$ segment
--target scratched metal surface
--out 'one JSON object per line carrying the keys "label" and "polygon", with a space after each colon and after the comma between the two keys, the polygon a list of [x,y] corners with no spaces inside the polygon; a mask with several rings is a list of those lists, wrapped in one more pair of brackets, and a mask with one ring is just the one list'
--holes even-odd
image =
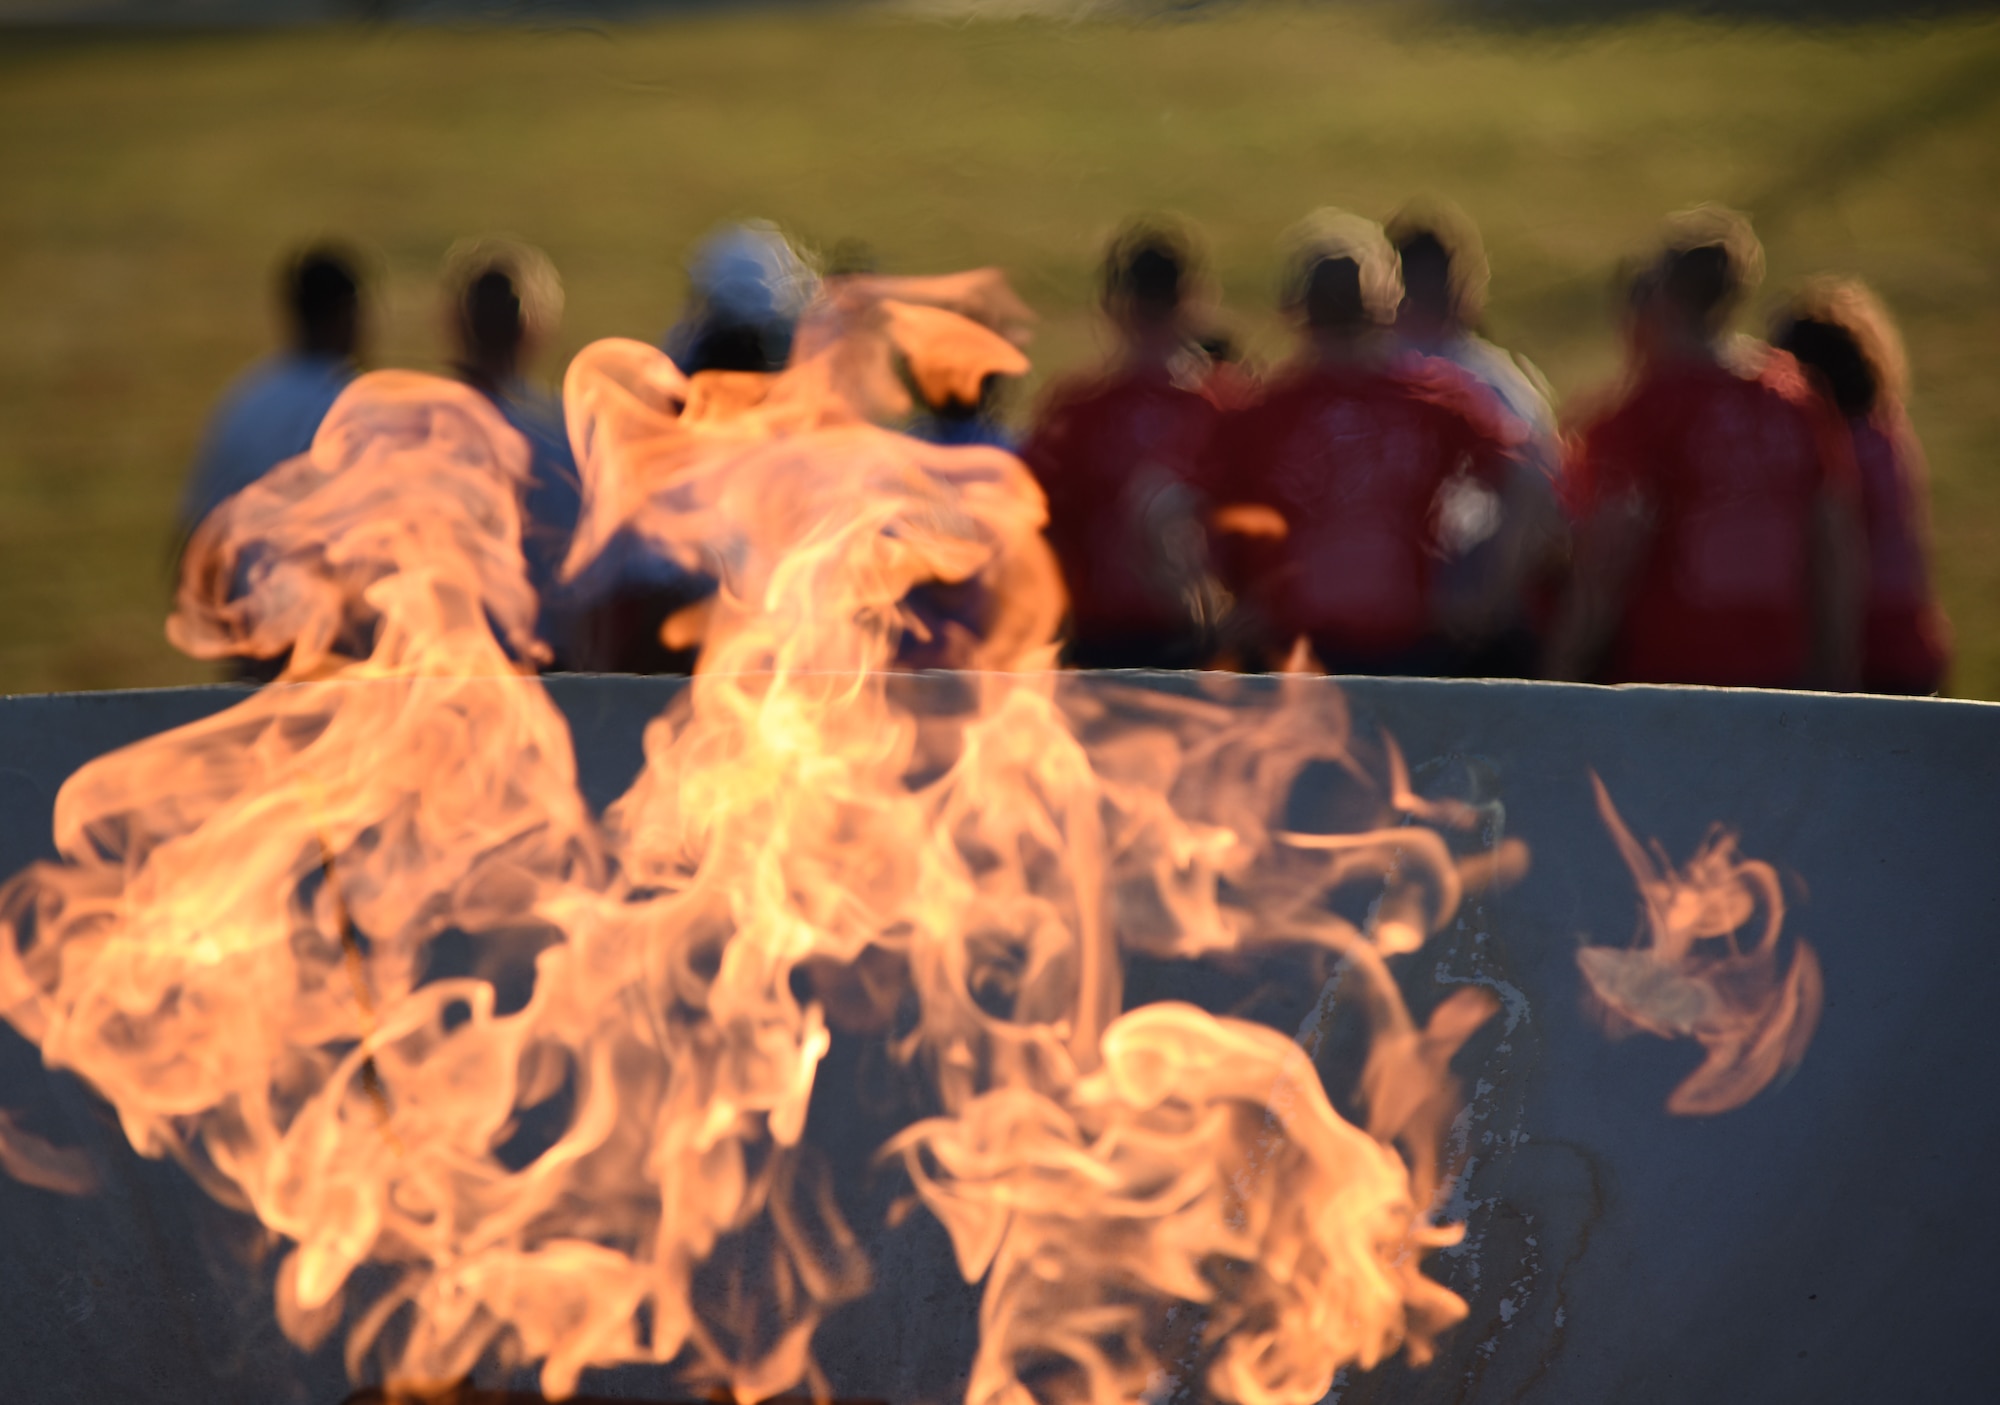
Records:
{"label": "scratched metal surface", "polygon": [[[1482,981],[1503,997],[1503,1015],[1467,1048],[1458,1066],[1476,1093],[1463,1127],[1471,1165],[1458,1196],[1469,1240],[1435,1264],[1474,1308],[1425,1372],[1393,1366],[1335,1387],[1343,1402],[1984,1399],[1991,1370],[1984,1344],[2000,1235],[1989,1170],[2000,1158],[2000,1051],[1986,1011],[2000,985],[2000,907],[1992,808],[2000,787],[2000,708],[1969,704],[1672,690],[1356,681],[1348,691],[1365,726],[1386,725],[1403,745],[1421,790],[1496,800],[1535,858],[1522,885],[1478,904],[1401,973],[1418,1011],[1460,981]],[[91,1148],[104,1187],[80,1200],[0,1181],[0,1395],[11,1401],[339,1402],[350,1390],[333,1347],[305,1355],[284,1342],[269,1313],[270,1258],[252,1229],[196,1192],[181,1170],[131,1155],[103,1106],[9,1031],[0,1034],[0,1104],[55,1142]],[[1817,1037],[1796,1076],[1743,1109],[1708,1120],[1669,1117],[1663,1103],[1699,1051],[1643,1037],[1610,1043],[1582,1011],[1573,953],[1579,938],[1624,942],[1635,927],[1633,888],[1591,806],[1588,769],[1601,773],[1634,829],[1684,858],[1712,820],[1738,827],[1746,853],[1776,862],[1806,894],[1787,919],[1822,955],[1829,1003]],[[949,1399],[971,1352],[976,1292],[958,1282],[940,1232],[919,1215],[898,1231],[870,1228],[879,1289],[827,1323],[816,1346],[841,1395],[899,1401]],[[218,689],[0,699],[0,871],[49,853],[49,809],[70,770],[114,746],[219,709],[241,694]],[[599,806],[620,793],[638,767],[640,732],[677,685],[661,680],[570,678],[549,685],[573,724],[586,794]],[[837,1046],[823,1071],[810,1131],[842,1167],[849,1210],[868,1229],[897,1188],[867,1158],[893,1120],[862,1113],[855,1089],[872,1074],[865,1051]],[[1212,969],[1135,968],[1133,998],[1174,996],[1251,1011],[1284,1027],[1316,997],[1304,964],[1279,961],[1253,974]],[[584,1388],[603,1398],[666,1398],[672,1390],[656,1372],[589,1377]]]}

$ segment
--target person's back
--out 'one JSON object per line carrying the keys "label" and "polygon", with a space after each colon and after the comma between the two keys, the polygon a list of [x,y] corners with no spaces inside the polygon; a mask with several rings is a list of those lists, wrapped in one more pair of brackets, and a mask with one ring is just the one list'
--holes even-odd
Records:
{"label": "person's back", "polygon": [[283,462],[307,451],[328,410],[356,373],[356,358],[361,332],[360,284],[354,260],[338,249],[322,246],[307,250],[288,261],[280,280],[280,296],[289,324],[289,346],[255,365],[234,382],[214,411],[186,483],[179,512],[179,535],[183,541],[215,507]]}
{"label": "person's back", "polygon": [[1806,678],[1812,647],[1813,506],[1837,470],[1824,422],[1795,363],[1774,351],[1754,367],[1690,364],[1661,368],[1645,376],[1617,409],[1583,433],[1581,453],[1593,503],[1631,494],[1643,500],[1653,522],[1650,546],[1637,569],[1622,632],[1609,661],[1609,680],[1775,687],[1796,686]]}
{"label": "person's back", "polygon": [[1115,244],[1106,266],[1105,306],[1122,334],[1121,358],[1109,371],[1060,383],[1048,394],[1022,455],[1049,500],[1049,535],[1070,597],[1069,662],[1094,667],[1189,667],[1201,661],[1206,564],[1201,555],[1199,470],[1217,410],[1184,373],[1188,340],[1180,318],[1191,257],[1184,242],[1170,232],[1146,227],[1130,233]]}
{"label": "person's back", "polygon": [[1242,583],[1279,642],[1305,635],[1326,667],[1345,672],[1436,672],[1444,666],[1434,599],[1438,492],[1464,465],[1495,484],[1515,431],[1494,413],[1463,374],[1445,363],[1406,360],[1379,367],[1312,364],[1280,380],[1256,404],[1232,417],[1218,435],[1219,500],[1268,507],[1284,519],[1287,533],[1262,556],[1254,577]]}
{"label": "person's back", "polygon": [[553,334],[561,310],[561,285],[553,267],[539,250],[504,238],[463,241],[448,254],[444,276],[448,319],[454,342],[454,367],[460,378],[487,397],[530,446],[532,476],[522,503],[522,551],[530,582],[543,602],[538,628],[558,667],[577,667],[577,611],[559,577],[581,510],[581,486],[559,403],[525,376],[536,353]]}
{"label": "person's back", "polygon": [[1870,692],[1929,694],[1941,689],[1950,663],[1950,628],[1935,598],[1930,566],[1930,515],[1923,452],[1903,407],[1906,373],[1900,340],[1886,310],[1865,286],[1852,280],[1818,278],[1793,296],[1774,328],[1773,341],[1804,365],[1848,428],[1855,462],[1867,551],[1860,685]]}
{"label": "person's back", "polygon": [[1290,302],[1306,319],[1307,351],[1301,362],[1253,404],[1227,418],[1216,437],[1209,480],[1217,501],[1239,516],[1246,507],[1264,508],[1283,520],[1283,532],[1257,551],[1237,551],[1235,585],[1257,612],[1273,646],[1282,651],[1299,636],[1309,640],[1322,665],[1335,671],[1381,673],[1440,672],[1447,663],[1434,589],[1439,489],[1462,470],[1502,488],[1519,430],[1466,374],[1441,361],[1393,353],[1382,332],[1394,304],[1394,257],[1372,224],[1328,213],[1327,247],[1304,254]]}
{"label": "person's back", "polygon": [[1490,615],[1460,645],[1459,670],[1481,676],[1532,673],[1567,559],[1567,524],[1560,505],[1562,462],[1559,431],[1548,383],[1533,365],[1486,340],[1478,330],[1484,315],[1489,267],[1477,226],[1454,204],[1434,197],[1410,201],[1390,222],[1386,231],[1400,259],[1405,293],[1394,324],[1397,343],[1404,351],[1449,362],[1468,375],[1524,433],[1515,455],[1528,470],[1512,484],[1513,520],[1502,510],[1500,495],[1469,477],[1453,481],[1441,500],[1439,590],[1459,609],[1478,606],[1496,575],[1508,574],[1519,583],[1511,598],[1494,601]]}
{"label": "person's back", "polygon": [[1560,677],[1589,672],[1608,681],[1779,687],[1838,684],[1851,676],[1853,627],[1851,518],[1852,466],[1842,435],[1789,354],[1756,344],[1725,339],[1727,312],[1751,284],[1762,259],[1740,218],[1705,209],[1683,218],[1686,230],[1636,286],[1632,328],[1635,375],[1623,398],[1581,433],[1574,470],[1581,516],[1578,580],[1551,669]]}
{"label": "person's back", "polygon": [[1420,355],[1450,362],[1483,386],[1522,427],[1526,435],[1516,452],[1554,482],[1562,471],[1557,423],[1547,383],[1532,365],[1488,341],[1478,331],[1485,310],[1489,268],[1478,231],[1462,211],[1442,200],[1413,200],[1390,221],[1386,231],[1398,254],[1405,292],[1395,320],[1397,344]]}

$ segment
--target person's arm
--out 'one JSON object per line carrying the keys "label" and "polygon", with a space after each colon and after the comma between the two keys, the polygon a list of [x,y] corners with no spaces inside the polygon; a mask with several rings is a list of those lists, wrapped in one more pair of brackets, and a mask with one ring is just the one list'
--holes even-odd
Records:
{"label": "person's arm", "polygon": [[1283,517],[1272,507],[1257,500],[1259,495],[1250,475],[1245,446],[1249,423],[1246,412],[1238,411],[1218,417],[1210,430],[1200,460],[1198,477],[1205,501],[1205,524],[1210,561],[1223,586],[1241,599],[1258,555],[1285,538],[1287,528]]}
{"label": "person's arm", "polygon": [[1075,418],[1064,386],[1057,386],[1046,396],[1019,451],[1019,456],[1044,494],[1048,515],[1045,534],[1053,545],[1063,540],[1074,516],[1069,500],[1076,487],[1077,472],[1068,461],[1074,456]]}
{"label": "person's arm", "polygon": [[1545,676],[1556,681],[1586,681],[1611,644],[1625,613],[1634,577],[1649,548],[1655,529],[1654,514],[1642,494],[1629,490],[1599,503],[1577,531],[1572,582],[1560,605],[1550,633],[1544,665]]}
{"label": "person's arm", "polygon": [[1849,496],[1835,490],[1823,488],[1814,503],[1811,542],[1813,647],[1808,686],[1827,691],[1852,691],[1859,686],[1865,559],[1862,526]]}
{"label": "person's arm", "polygon": [[1273,649],[1269,628],[1260,608],[1264,574],[1283,559],[1283,544],[1290,531],[1284,516],[1266,500],[1258,470],[1252,410],[1237,410],[1221,417],[1212,433],[1203,460],[1202,480],[1209,500],[1205,523],[1211,567],[1228,599],[1218,639],[1218,654],[1224,667],[1260,668]]}
{"label": "person's arm", "polygon": [[1449,637],[1470,641],[1488,639],[1507,626],[1519,612],[1529,576],[1547,557],[1561,530],[1561,514],[1545,471],[1513,452],[1488,450],[1488,462],[1476,468],[1472,477],[1498,491],[1498,525],[1492,537],[1474,550],[1478,573],[1470,588],[1436,595],[1436,626]]}
{"label": "person's arm", "polygon": [[1808,401],[1810,431],[1820,466],[1819,485],[1813,501],[1809,529],[1809,596],[1811,645],[1806,686],[1829,691],[1853,691],[1860,681],[1867,556],[1860,502],[1861,493],[1852,435],[1847,423],[1824,401]]}

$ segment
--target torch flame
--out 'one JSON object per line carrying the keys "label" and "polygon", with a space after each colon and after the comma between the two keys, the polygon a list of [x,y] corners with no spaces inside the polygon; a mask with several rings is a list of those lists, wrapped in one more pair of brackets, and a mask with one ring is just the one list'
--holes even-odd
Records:
{"label": "torch flame", "polygon": [[[1464,990],[1415,1015],[1391,969],[1451,920],[1467,889],[1509,881],[1527,864],[1518,840],[1481,851],[1470,807],[1418,797],[1393,742],[1360,737],[1336,691],[1295,678],[1142,687],[1069,680],[1050,672],[1063,602],[1032,477],[999,449],[934,447],[878,426],[908,409],[908,384],[955,395],[1018,363],[1019,303],[990,270],[943,280],[836,279],[807,318],[782,374],[682,376],[662,354],[629,340],[590,345],[570,365],[564,399],[586,491],[568,576],[624,538],[715,576],[715,601],[672,627],[702,635],[696,678],[645,734],[643,771],[600,820],[580,799],[566,724],[533,676],[535,603],[517,545],[527,446],[479,396],[429,377],[382,372],[354,382],[308,453],[222,507],[192,541],[171,636],[190,653],[285,657],[284,680],[217,715],[97,759],[70,779],[56,805],[59,862],[35,866],[0,890],[0,1013],[110,1101],[140,1152],[173,1157],[292,1246],[277,1279],[279,1321],[307,1346],[345,1324],[350,1367],[412,1390],[449,1387],[482,1363],[537,1364],[549,1396],[572,1394],[588,1368],[659,1361],[750,1401],[818,1382],[809,1347],[828,1309],[867,1290],[870,1268],[806,1134],[812,1089],[835,1033],[878,1039],[931,1079],[935,1111],[886,1145],[985,1292],[969,1401],[1134,1400],[1177,1378],[1240,1405],[1309,1405],[1344,1366],[1426,1358],[1467,1306],[1420,1265],[1459,1231],[1432,1221],[1449,1187],[1441,1140],[1461,1101],[1449,1064],[1494,1003]],[[1248,959],[1282,945],[1336,954],[1372,1038],[1345,1120],[1308,1050],[1257,1024],[1171,1003],[1125,1009],[1126,960]],[[1685,981],[1688,946],[1735,916],[1644,872],[1664,924],[1642,959]],[[53,1180],[70,1169],[4,1122],[0,1163]],[[1309,770],[1336,818],[1307,824],[1291,803]]]}

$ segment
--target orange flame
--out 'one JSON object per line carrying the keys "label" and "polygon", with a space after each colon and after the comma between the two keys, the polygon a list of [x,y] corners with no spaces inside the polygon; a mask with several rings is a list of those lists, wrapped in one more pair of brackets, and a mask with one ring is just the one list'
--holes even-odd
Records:
{"label": "orange flame", "polygon": [[[1693,1038],[1705,1048],[1705,1062],[1668,1097],[1668,1110],[1682,1115],[1712,1115],[1739,1107],[1800,1062],[1815,1030],[1823,1002],[1823,978],[1816,953],[1802,938],[1794,942],[1787,962],[1778,947],[1785,912],[1781,884],[1770,864],[1738,858],[1736,835],[1714,827],[1687,866],[1676,869],[1656,840],[1649,854],[1626,828],[1601,781],[1592,774],[1597,806],[1638,886],[1645,916],[1641,941],[1629,950],[1587,945],[1576,956],[1590,989],[1612,1016],[1663,1038]],[[1746,945],[1742,934],[1757,923],[1756,937]]]}
{"label": "orange flame", "polygon": [[[218,715],[96,760],[73,776],[57,800],[59,863],[35,866],[0,891],[0,1013],[113,1103],[135,1148],[172,1157],[294,1246],[278,1276],[279,1320],[305,1345],[347,1322],[350,1370],[376,1355],[398,1386],[447,1386],[485,1360],[540,1363],[544,1391],[567,1395],[591,1366],[668,1361],[749,1401],[816,1381],[809,1341],[828,1308],[866,1290],[869,1268],[804,1137],[809,1099],[835,1025],[879,1032],[906,1000],[917,1014],[895,1051],[933,1077],[940,1111],[890,1143],[985,1293],[972,1400],[1021,1402],[1074,1381],[1091,1400],[1131,1399],[1171,1373],[1245,1405],[1318,1400],[1343,1365],[1371,1366],[1400,1348],[1420,1363],[1466,1305],[1418,1266],[1458,1231],[1431,1223],[1448,1181],[1438,1143],[1460,1100],[1448,1064],[1493,1003],[1462,991],[1417,1020],[1390,969],[1451,919],[1466,889],[1519,874],[1522,846],[1460,856],[1472,811],[1415,796],[1396,748],[1360,742],[1337,694],[1297,679],[1163,691],[1075,685],[1048,671],[1063,603],[1033,479],[999,450],[934,447],[880,428],[917,385],[952,386],[999,362],[1019,305],[994,274],[836,283],[800,329],[793,366],[777,376],[683,376],[650,347],[600,341],[571,364],[564,396],[587,492],[570,574],[624,533],[718,578],[694,683],[647,731],[642,774],[598,824],[579,798],[566,724],[523,664],[536,655],[515,505],[527,449],[476,395],[414,374],[364,376],[338,403],[310,452],[225,506],[194,538],[171,634],[192,653],[289,655],[284,681]],[[1126,956],[1187,959],[1306,943],[1343,957],[1373,1035],[1352,1125],[1335,1111],[1308,1051],[1259,1026],[1172,1004],[1123,1009]],[[1340,832],[1292,828],[1287,804],[1308,767],[1342,793]],[[347,1302],[363,1263],[395,1271],[371,1302]],[[5,1164],[55,1165],[15,1134]],[[471,970],[448,965],[450,933],[471,938]],[[906,671],[932,661],[973,669],[948,680]]]}

